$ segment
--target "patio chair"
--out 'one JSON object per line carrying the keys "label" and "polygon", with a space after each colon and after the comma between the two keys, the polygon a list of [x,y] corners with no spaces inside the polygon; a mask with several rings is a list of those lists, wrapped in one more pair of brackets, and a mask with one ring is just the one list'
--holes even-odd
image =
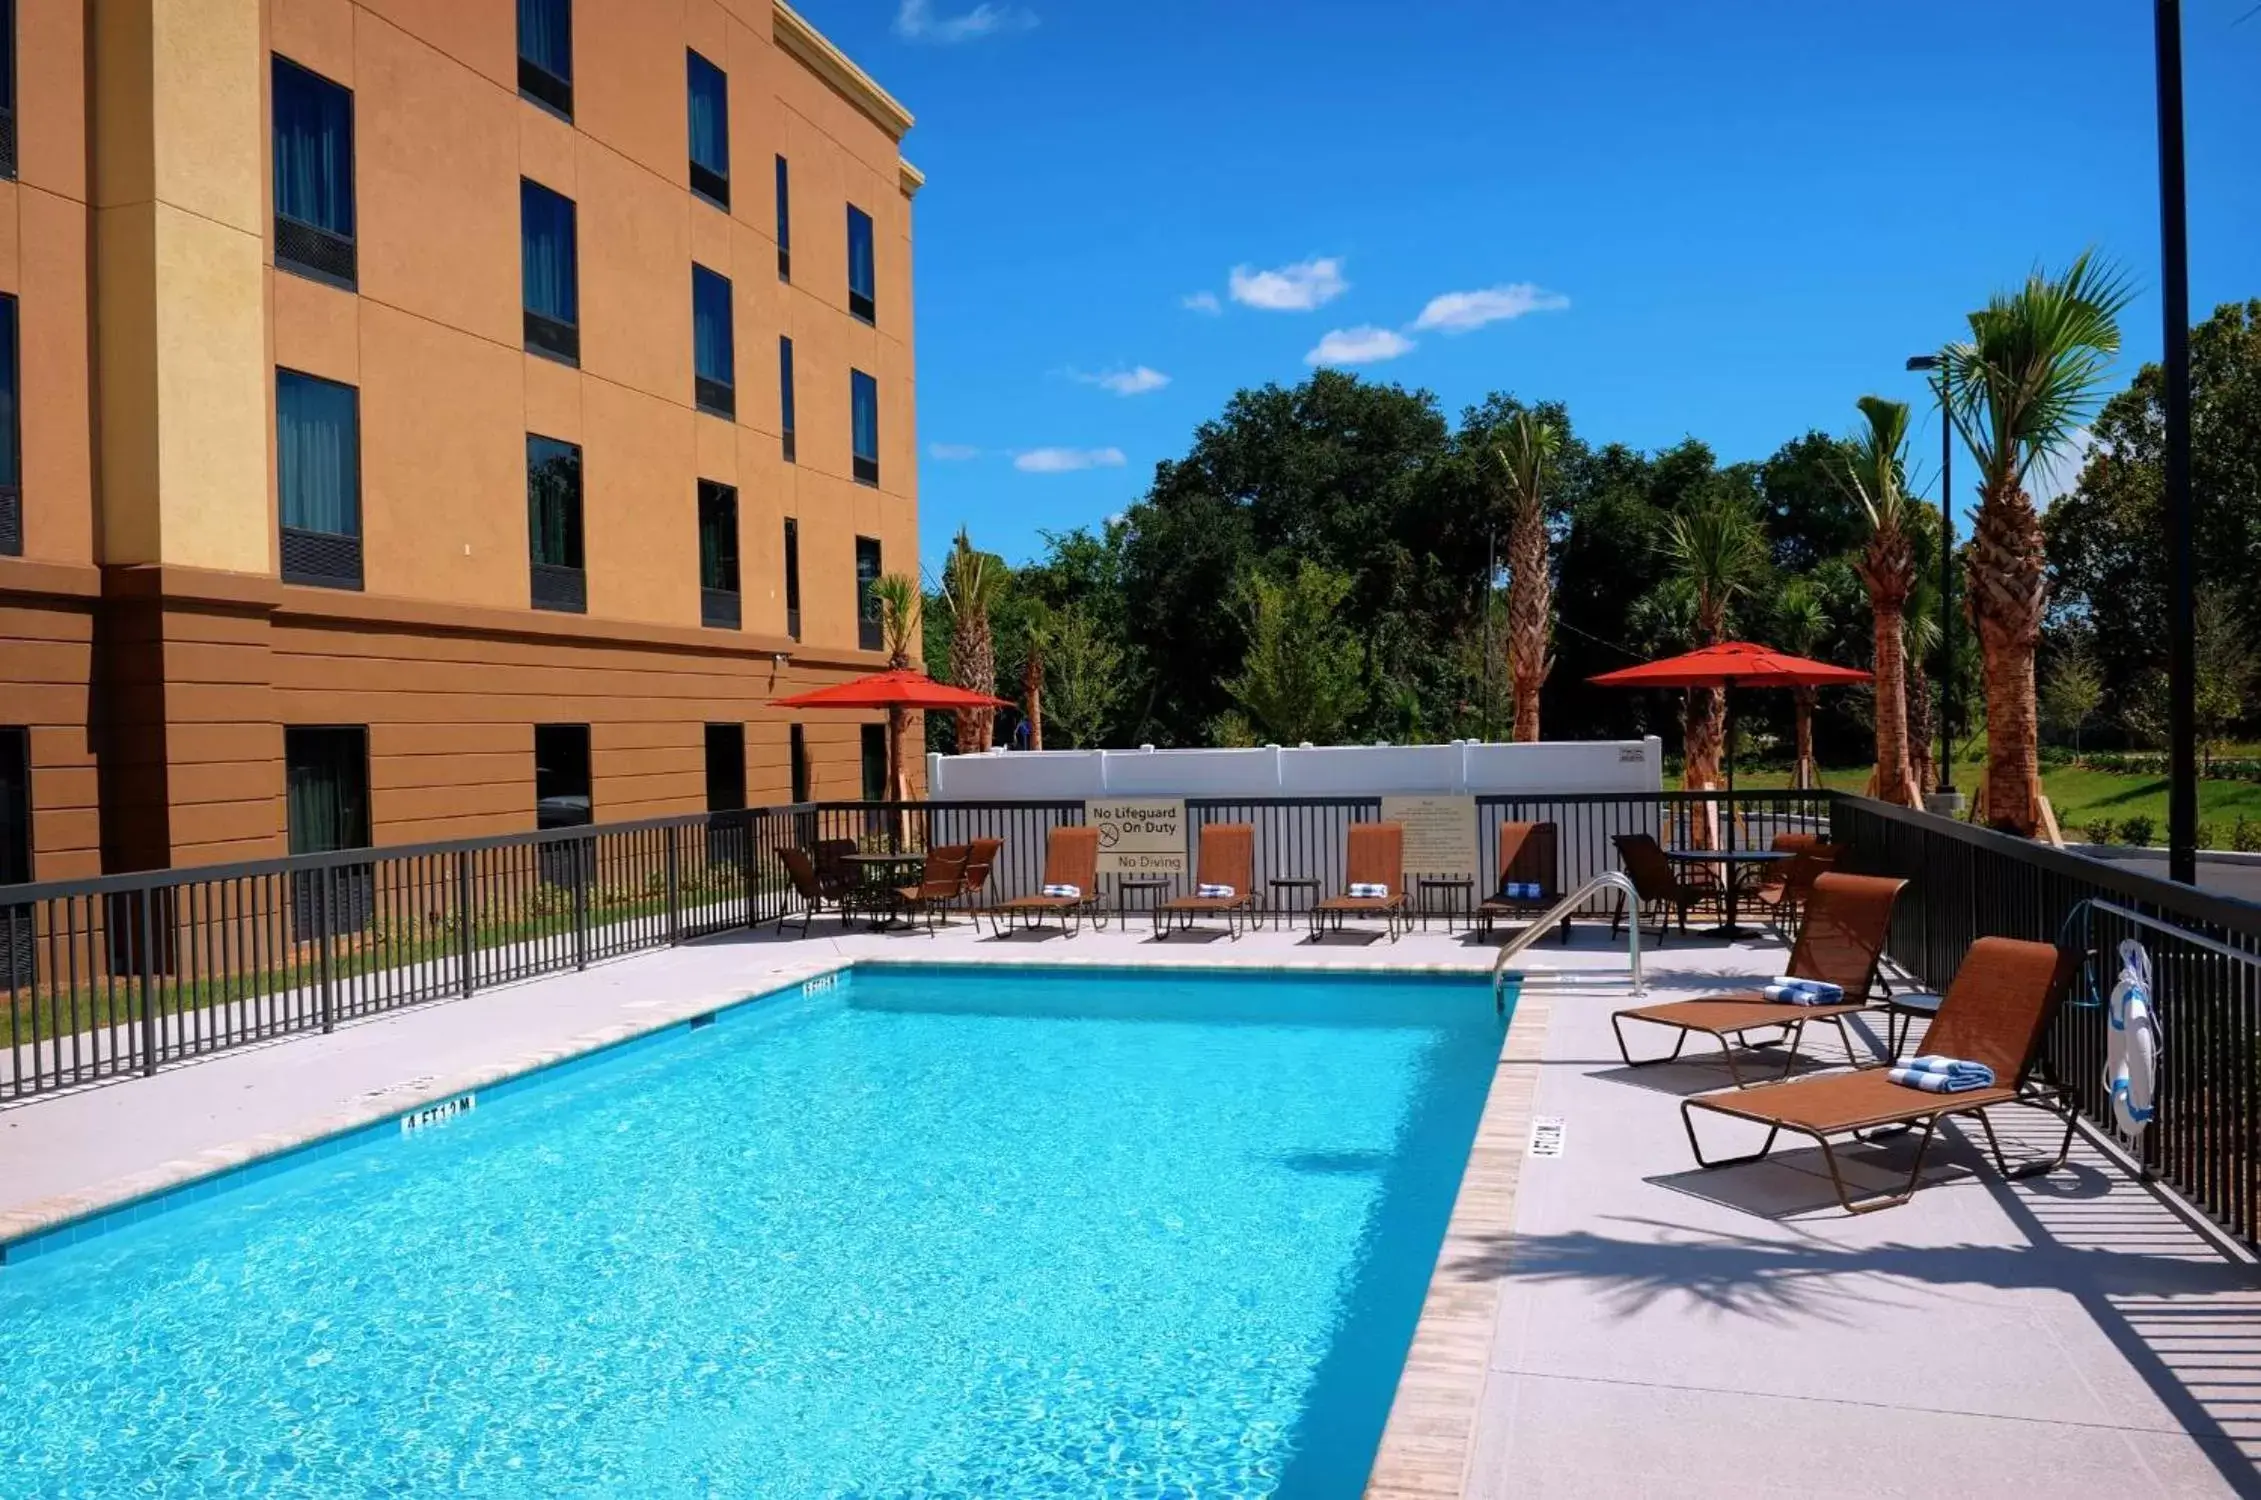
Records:
{"label": "patio chair", "polygon": [[[1828,1021],[1836,1025],[1850,1065],[1859,1066],[1843,1019],[1868,1007],[1895,902],[1907,882],[1894,878],[1829,873],[1817,878],[1785,970],[1787,976],[1839,985],[1847,998],[1843,1004],[1803,1006],[1771,1001],[1753,990],[1621,1010],[1611,1016],[1621,1055],[1628,1067],[1646,1066],[1677,1060],[1690,1034],[1699,1033],[1716,1038],[1736,1088],[1748,1086],[1736,1059],[1741,1037],[1752,1031],[1783,1028],[1786,1053],[1781,1078],[1796,1066],[1798,1043],[1807,1022]],[[1637,1060],[1629,1054],[1622,1022],[1633,1019],[1678,1030],[1672,1053]]]}
{"label": "patio chair", "polygon": [[1236,942],[1240,932],[1239,919],[1245,915],[1252,923],[1255,917],[1253,824],[1245,823],[1209,823],[1200,829],[1196,875],[1196,886],[1230,887],[1231,896],[1184,895],[1158,905],[1155,910],[1155,930],[1159,939],[1174,925],[1178,931],[1190,931],[1199,916],[1223,916],[1229,934]]}
{"label": "patio chair", "polygon": [[968,856],[963,872],[958,898],[969,912],[974,910],[976,902],[986,886],[1004,841],[997,838],[976,838],[968,844]]}
{"label": "patio chair", "polygon": [[1077,896],[1030,894],[994,905],[986,910],[999,936],[1014,918],[1019,918],[1024,927],[1035,926],[1047,915],[1057,918],[1064,934],[1076,931],[1087,913],[1097,926],[1104,923],[1097,884],[1098,831],[1097,827],[1060,825],[1048,830],[1042,886],[1075,887]]}
{"label": "patio chair", "polygon": [[[1682,935],[1687,934],[1687,918],[1692,907],[1719,901],[1719,885],[1707,878],[1684,878],[1653,836],[1646,834],[1623,834],[1612,837],[1626,875],[1631,879],[1644,907],[1658,911],[1658,943],[1661,948],[1676,909]],[[1626,918],[1626,904],[1621,892],[1610,928],[1613,942]]]}
{"label": "patio chair", "polygon": [[[1479,932],[1488,938],[1496,918],[1543,913],[1561,900],[1559,869],[1559,825],[1549,822],[1502,822],[1499,829],[1498,848],[1499,881],[1494,893],[1479,904],[1475,912]],[[1537,886],[1541,893],[1538,897],[1507,896],[1509,886]],[[1560,922],[1560,941],[1569,942],[1572,918],[1566,914]]]}
{"label": "patio chair", "polygon": [[930,937],[944,919],[948,905],[960,897],[971,852],[971,845],[959,844],[934,847],[927,852],[919,883],[895,888],[890,893],[894,911],[905,916],[924,916]]}
{"label": "patio chair", "polygon": [[1802,908],[1816,877],[1834,867],[1838,849],[1825,836],[1810,834],[1778,834],[1770,847],[1791,857],[1767,868],[1752,898],[1756,906],[1779,931],[1788,931],[1799,921]]}
{"label": "patio chair", "polygon": [[[1346,918],[1379,915],[1384,919],[1387,933],[1394,943],[1405,921],[1406,907],[1403,878],[1403,825],[1395,823],[1357,823],[1349,828],[1346,847],[1345,894],[1329,897],[1314,904],[1311,916],[1311,938],[1316,941],[1331,916],[1335,933],[1341,933]],[[1385,892],[1379,896],[1348,895],[1350,886],[1377,886]]]}
{"label": "patio chair", "polygon": [[[1994,1071],[1996,1086],[1962,1093],[1928,1093],[1892,1081],[1887,1070],[1875,1068],[1702,1095],[1682,1101],[1683,1122],[1698,1165],[1707,1170],[1763,1159],[1784,1129],[1809,1137],[1819,1145],[1838,1198],[1848,1213],[1864,1213],[1905,1203],[1917,1188],[1927,1149],[1941,1120],[1976,1114],[1997,1169],[2007,1178],[2043,1174],[2063,1166],[2075,1127],[2073,1109],[2063,1087],[2031,1080],[2050,1021],[2080,963],[2079,955],[2042,943],[1988,936],[1971,945],[1925,1042],[1932,1053],[1984,1063]],[[1834,1136],[1864,1141],[1869,1130],[1922,1126],[1905,1186],[1856,1201],[1848,1191],[1831,1141]],[[2064,1114],[2065,1131],[2056,1154],[2012,1167],[2002,1152],[1988,1109],[2019,1102]],[[1768,1127],[1765,1140],[1756,1152],[1706,1160],[1692,1122],[1698,1110]]]}
{"label": "patio chair", "polygon": [[[846,920],[849,912],[843,898],[845,892],[833,892],[823,881],[811,852],[794,846],[778,846],[775,851],[786,871],[792,893],[799,901],[798,913],[802,918],[802,935],[806,937],[815,916],[828,913]],[[776,925],[780,932],[786,920],[797,912],[789,903],[780,912]]]}

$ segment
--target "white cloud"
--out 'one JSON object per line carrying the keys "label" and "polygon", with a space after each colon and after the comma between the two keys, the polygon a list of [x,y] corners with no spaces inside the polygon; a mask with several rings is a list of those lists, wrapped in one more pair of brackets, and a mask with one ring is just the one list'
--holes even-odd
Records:
{"label": "white cloud", "polygon": [[1255,270],[1245,265],[1234,266],[1229,276],[1229,291],[1233,300],[1248,306],[1268,310],[1297,311],[1311,310],[1342,294],[1348,288],[1338,257],[1320,257],[1268,270]]}
{"label": "white cloud", "polygon": [[1161,389],[1171,383],[1168,375],[1143,365],[1127,369],[1122,369],[1096,374],[1089,374],[1070,370],[1069,375],[1078,382],[1098,386],[1120,396],[1135,396]]}
{"label": "white cloud", "polygon": [[1457,333],[1473,330],[1492,322],[1517,318],[1529,313],[1562,310],[1570,306],[1567,296],[1542,289],[1533,283],[1520,282],[1478,290],[1446,293],[1431,299],[1414,323],[1415,330]]}
{"label": "white cloud", "polygon": [[895,33],[906,40],[935,42],[947,44],[977,39],[989,35],[1030,29],[1037,24],[1036,15],[1024,9],[985,0],[963,14],[938,18],[933,14],[931,0],[902,0],[894,24]]}
{"label": "white cloud", "polygon": [[972,460],[981,456],[981,449],[971,445],[947,443],[934,443],[929,446],[928,452],[930,457],[936,460],[948,462]]}
{"label": "white cloud", "polygon": [[1367,325],[1329,331],[1304,358],[1309,365],[1335,365],[1377,362],[1398,357],[1412,350],[1416,343],[1393,330]]}
{"label": "white cloud", "polygon": [[1126,463],[1126,457],[1118,447],[1087,449],[1059,447],[1046,447],[1023,451],[1015,456],[1014,463],[1017,469],[1030,473],[1057,473],[1083,470],[1099,467],[1120,467]]}
{"label": "white cloud", "polygon": [[1181,297],[1181,306],[1192,311],[1213,316],[1221,312],[1221,304],[1217,296],[1211,291],[1203,290]]}

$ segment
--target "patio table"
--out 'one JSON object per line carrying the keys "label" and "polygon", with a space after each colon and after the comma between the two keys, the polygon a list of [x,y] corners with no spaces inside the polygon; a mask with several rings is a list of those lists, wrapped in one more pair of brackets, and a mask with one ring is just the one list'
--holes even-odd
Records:
{"label": "patio table", "polygon": [[1717,865],[1722,867],[1724,903],[1723,921],[1705,934],[1734,942],[1763,935],[1760,929],[1740,926],[1737,921],[1740,887],[1748,870],[1790,859],[1791,853],[1777,850],[1672,848],[1665,853],[1676,862]]}

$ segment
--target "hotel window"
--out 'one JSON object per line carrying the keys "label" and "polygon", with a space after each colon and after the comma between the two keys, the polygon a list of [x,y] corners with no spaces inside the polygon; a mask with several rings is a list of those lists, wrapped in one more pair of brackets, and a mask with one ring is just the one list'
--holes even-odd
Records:
{"label": "hotel window", "polygon": [[873,588],[881,574],[881,546],[877,539],[858,537],[855,541],[857,608],[860,648],[869,651],[881,650],[884,643],[884,624],[881,604]]}
{"label": "hotel window", "polygon": [[0,178],[15,179],[16,173],[15,5],[13,0],[0,0]]}
{"label": "hotel window", "polygon": [[363,566],[358,491],[358,394],[354,387],[280,368],[276,373],[281,575],[284,582],[347,589],[362,588]]}
{"label": "hotel window", "polygon": [[518,84],[521,96],[548,107],[570,122],[573,114],[571,0],[517,0]]}
{"label": "hotel window", "polygon": [[531,434],[527,440],[527,454],[531,589],[531,602],[534,608],[577,613],[586,611],[586,580],[584,572],[581,451],[577,445]]}
{"label": "hotel window", "polygon": [[779,341],[781,409],[780,413],[782,456],[787,463],[796,462],[794,354],[791,338],[781,337]]}
{"label": "hotel window", "polygon": [[734,350],[731,282],[703,266],[692,265],[695,403],[700,410],[726,418],[734,417]]}
{"label": "hotel window", "polygon": [[736,723],[711,723],[704,726],[706,807],[709,812],[737,811],[746,808],[746,776],[744,726]]}
{"label": "hotel window", "polygon": [[18,320],[18,305],[16,297],[0,295],[0,555],[21,556],[23,548],[20,448]]}
{"label": "hotel window", "polygon": [[570,200],[531,180],[521,179],[522,236],[522,281],[525,348],[572,364],[578,364],[576,207]]}
{"label": "hotel window", "polygon": [[775,157],[775,214],[779,280],[790,281],[790,212],[789,169],[786,157],[781,154]]}
{"label": "hotel window", "polygon": [[851,370],[853,477],[859,482],[876,486],[879,481],[879,429],[878,394],[875,378],[863,372]]}
{"label": "hotel window", "polygon": [[702,625],[736,630],[741,624],[737,493],[734,487],[707,480],[698,481],[699,557]]}
{"label": "hotel window", "polygon": [[809,801],[810,782],[804,726],[796,723],[789,726],[789,747],[790,800],[797,805]]}
{"label": "hotel window", "polygon": [[541,830],[585,826],[593,821],[590,733],[587,724],[541,724],[534,727],[537,828]]}
{"label": "hotel window", "polygon": [[847,209],[847,252],[849,309],[854,316],[868,323],[875,321],[875,277],[872,218],[852,204]]}
{"label": "hotel window", "polygon": [[[0,886],[29,883],[33,879],[31,778],[28,729],[0,727]],[[0,906],[0,986],[28,987],[36,981],[35,908],[29,904]]]}
{"label": "hotel window", "polygon": [[882,802],[888,800],[888,763],[886,729],[881,723],[860,725],[861,776],[863,801]]}
{"label": "hotel window", "polygon": [[797,642],[801,637],[801,605],[799,541],[797,519],[789,517],[783,521],[784,534],[783,540],[785,587],[786,627],[788,636]]}
{"label": "hotel window", "polygon": [[356,284],[353,95],[349,90],[278,55],[272,59],[272,141],[275,261],[278,266],[352,290]]}
{"label": "hotel window", "polygon": [[[367,848],[371,843],[367,733],[364,726],[285,727],[287,837],[289,853],[299,855]],[[294,927],[299,937],[366,930],[373,916],[373,866],[341,865],[293,874]]]}
{"label": "hotel window", "polygon": [[729,169],[727,79],[723,71],[695,51],[687,52],[688,86],[689,172],[692,190],[726,210],[729,205]]}

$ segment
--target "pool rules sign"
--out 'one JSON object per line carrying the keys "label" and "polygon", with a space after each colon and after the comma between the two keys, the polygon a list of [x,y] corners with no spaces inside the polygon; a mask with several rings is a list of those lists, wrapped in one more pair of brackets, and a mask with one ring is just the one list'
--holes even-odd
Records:
{"label": "pool rules sign", "polygon": [[1183,798],[1126,797],[1088,800],[1085,807],[1086,823],[1099,831],[1098,873],[1104,875],[1183,876],[1187,870],[1187,828]]}

